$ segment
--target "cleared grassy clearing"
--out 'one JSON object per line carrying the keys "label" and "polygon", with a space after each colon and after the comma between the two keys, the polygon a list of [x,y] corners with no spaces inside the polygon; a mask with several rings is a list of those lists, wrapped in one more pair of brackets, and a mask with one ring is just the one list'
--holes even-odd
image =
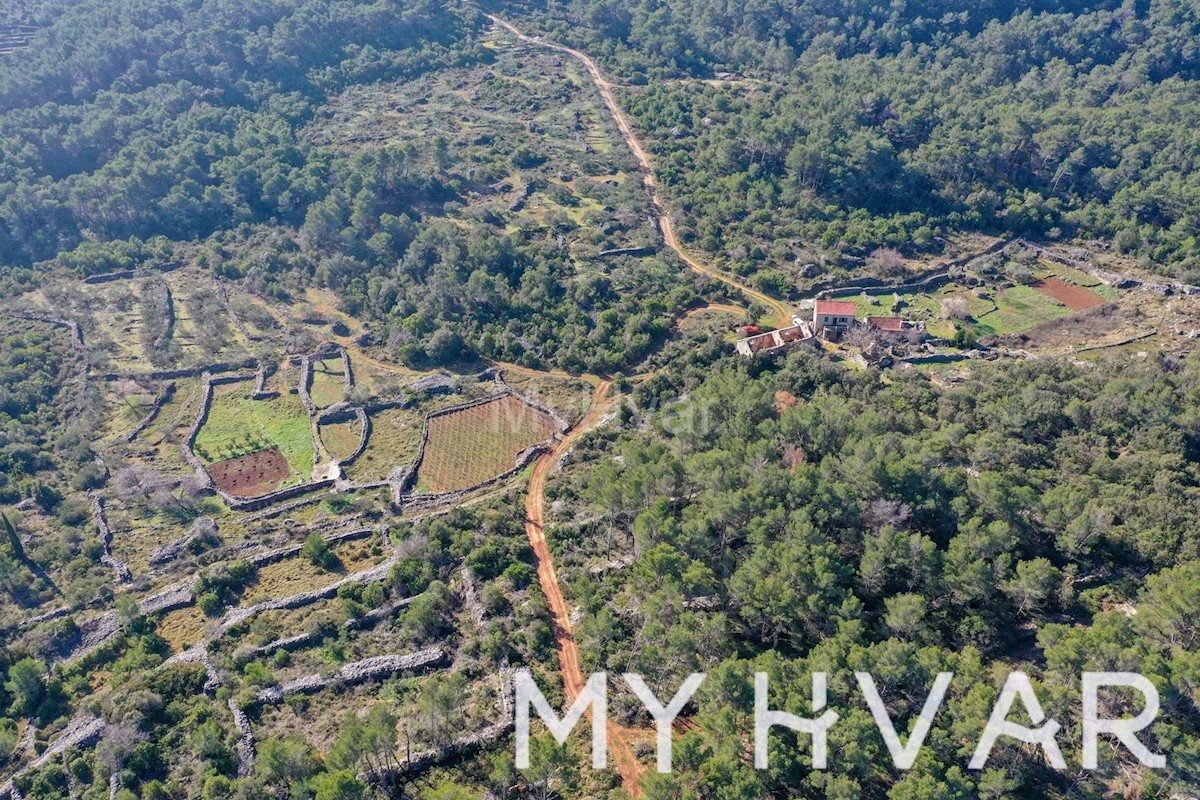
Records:
{"label": "cleared grassy clearing", "polygon": [[370,414],[371,431],[367,446],[362,455],[352,464],[346,467],[345,473],[350,480],[362,482],[383,481],[394,467],[410,464],[415,460],[420,444],[423,422],[421,415],[411,410],[396,408]]}
{"label": "cleared grassy clearing", "polygon": [[210,413],[197,438],[195,452],[202,460],[212,463],[274,446],[279,447],[294,473],[288,483],[306,480],[313,471],[314,450],[308,416],[298,397],[288,393],[269,400],[252,400],[248,393],[254,388],[249,381],[216,388]]}
{"label": "cleared grassy clearing", "polygon": [[163,616],[157,627],[157,633],[167,641],[173,653],[178,653],[198,643],[204,636],[210,623],[198,606],[193,605],[169,612]]}
{"label": "cleared grassy clearing", "polygon": [[951,284],[932,293],[913,292],[891,293],[864,296],[860,294],[841,298],[855,302],[856,316],[860,319],[870,316],[885,316],[898,315],[913,320],[925,322],[927,329],[932,336],[948,337],[954,334],[954,325],[943,317],[942,302],[959,297],[966,302],[968,312],[972,318],[978,318],[996,310],[997,305],[988,292],[980,295],[962,286]]}
{"label": "cleared grassy clearing", "polygon": [[345,376],[342,362],[340,357],[333,357],[314,361],[311,366],[312,376],[310,395],[314,403],[319,407],[327,407],[342,401],[344,397]]}
{"label": "cleared grassy clearing", "polygon": [[327,452],[335,459],[342,460],[352,455],[357,448],[361,440],[361,426],[357,419],[342,422],[319,425],[319,434]]}
{"label": "cleared grassy clearing", "polygon": [[976,332],[983,335],[1015,333],[1058,318],[1071,315],[1070,310],[1030,286],[1015,286],[1001,291],[996,296],[996,310],[984,315],[976,320],[975,327]]}

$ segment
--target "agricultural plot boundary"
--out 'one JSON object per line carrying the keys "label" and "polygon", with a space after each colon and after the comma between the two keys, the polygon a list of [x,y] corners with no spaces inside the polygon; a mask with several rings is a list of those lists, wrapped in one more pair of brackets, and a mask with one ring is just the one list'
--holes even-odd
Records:
{"label": "agricultural plot boundary", "polygon": [[124,440],[128,445],[138,438],[157,418],[164,404],[172,399],[177,389],[176,383],[171,382],[157,394],[150,410],[134,429],[124,436]]}
{"label": "agricultural plot boundary", "polygon": [[[517,474],[550,448],[552,444],[569,428],[569,424],[553,411],[506,386],[502,391],[465,403],[439,410],[426,415],[421,441],[415,461],[404,473],[398,485],[393,485],[394,503],[404,509],[420,509],[460,499],[467,495],[505,481]],[[499,401],[509,397],[513,398],[550,417],[558,429],[554,435],[547,439],[529,446],[518,453],[513,467],[505,472],[464,488],[438,493],[408,492],[425,458],[430,432],[430,422],[435,419]]]}
{"label": "agricultural plot boundary", "polygon": [[[348,392],[354,385],[353,374],[349,355],[345,349],[326,345],[311,353],[302,355],[299,360],[300,372],[298,387],[299,395],[311,417],[317,415],[321,409],[312,398],[312,388],[314,377],[313,361],[320,361],[337,356],[342,362],[344,390]],[[323,408],[335,408],[340,403],[333,403]]]}
{"label": "agricultural plot boundary", "polygon": [[206,466],[194,452],[196,440],[211,411],[215,386],[253,380],[257,382],[258,374],[240,374],[215,376],[206,370],[202,375],[203,389],[201,404],[193,423],[181,445],[181,455],[195,469],[197,476],[233,510],[252,511],[322,489],[332,487],[336,481],[331,478],[307,481],[253,498],[238,498],[220,489],[207,471]]}
{"label": "agricultural plot boundary", "polygon": [[335,459],[340,466],[346,466],[354,463],[362,454],[368,445],[371,429],[370,417],[365,407],[358,406],[349,408],[345,407],[340,408],[332,407],[322,412],[317,418],[318,428],[322,425],[344,422],[357,421],[360,427],[360,433],[359,442],[355,450],[348,456],[342,459]]}

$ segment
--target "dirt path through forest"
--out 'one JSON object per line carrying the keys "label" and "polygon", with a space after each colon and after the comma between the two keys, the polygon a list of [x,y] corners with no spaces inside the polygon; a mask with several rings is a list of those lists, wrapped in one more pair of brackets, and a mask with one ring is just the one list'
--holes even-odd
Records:
{"label": "dirt path through forest", "polygon": [[[550,550],[544,534],[544,486],[551,468],[582,434],[599,422],[609,405],[606,401],[611,382],[603,381],[597,385],[588,414],[557,447],[538,461],[531,476],[526,502],[526,530],[537,560],[539,583],[551,609],[561,671],[567,696],[572,702],[582,690],[585,682],[569,616],[569,610],[557,579]],[[581,51],[525,34],[509,23],[493,15],[487,15],[493,22],[524,42],[568,54],[584,65],[628,146],[639,163],[643,181],[664,241],[693,271],[720,281],[770,310],[773,322],[782,328],[792,324],[793,310],[785,303],[745,285],[738,280],[697,260],[683,249],[675,232],[669,210],[658,198],[656,179],[651,161],[615,98],[612,84],[604,78],[596,63]],[[638,737],[638,733],[609,721],[609,746],[626,791],[638,796],[642,767],[634,755],[630,742]],[[703,309],[743,313],[743,309],[727,304],[710,304]]]}
{"label": "dirt path through forest", "polygon": [[634,132],[626,116],[615,99],[612,83],[605,79],[594,60],[581,51],[537,37],[528,36],[506,21],[490,14],[489,19],[526,43],[566,53],[579,61],[585,66],[617,125],[627,145],[639,162],[644,184],[649,194],[654,213],[666,245],[675,252],[692,270],[720,281],[771,310],[773,322],[780,328],[792,325],[793,311],[787,304],[760,291],[747,286],[732,276],[708,266],[688,254],[680,244],[673,227],[669,209],[662,203],[657,194],[657,183],[651,160]]}
{"label": "dirt path through forest", "polygon": [[[554,465],[565,452],[571,448],[581,435],[596,425],[612,407],[609,393],[611,381],[600,381],[593,394],[591,406],[582,421],[551,450],[537,461],[531,475],[525,506],[527,535],[535,554],[539,583],[550,608],[561,672],[568,701],[573,701],[581,692],[585,684],[571,622],[569,609],[557,579],[552,557],[544,532],[544,490],[547,477]],[[642,771],[630,744],[631,732],[609,720],[608,727],[609,749],[622,779],[623,788],[633,795],[641,794],[638,785]]]}

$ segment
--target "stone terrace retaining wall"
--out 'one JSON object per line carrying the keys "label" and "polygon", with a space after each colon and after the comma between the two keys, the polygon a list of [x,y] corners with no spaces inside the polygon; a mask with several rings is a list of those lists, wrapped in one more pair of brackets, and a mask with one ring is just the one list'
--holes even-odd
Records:
{"label": "stone terrace retaining wall", "polygon": [[[249,562],[258,567],[267,566],[300,554],[305,546],[302,542],[257,554],[248,558]],[[344,531],[337,532],[323,538],[327,545],[333,545],[348,541],[365,538],[373,534],[377,535],[386,531],[386,526],[378,525],[356,528]]]}
{"label": "stone terrace retaining wall", "polygon": [[270,505],[302,496],[309,493],[332,487],[336,483],[332,477],[320,480],[306,482],[282,489],[255,498],[237,498],[218,489],[216,491],[232,509],[240,511],[255,511]]}
{"label": "stone terrace retaining wall", "polygon": [[307,675],[274,687],[270,687],[259,692],[255,699],[258,704],[271,705],[281,702],[290,695],[313,693],[329,687],[347,686],[365,682],[372,679],[405,671],[417,670],[439,663],[445,659],[447,653],[439,646],[407,655],[384,655],[346,664],[330,676]]}
{"label": "stone terrace retaining wall", "polygon": [[344,379],[345,389],[348,391],[354,387],[354,381],[350,358],[348,353],[344,348],[340,348],[340,354],[343,366],[344,374]]}
{"label": "stone terrace retaining wall", "polygon": [[81,352],[85,349],[82,328],[74,321],[56,317],[45,313],[33,311],[8,311],[3,313],[13,318],[29,321],[41,322],[64,328],[70,332],[74,349]]}
{"label": "stone terrace retaining wall", "polygon": [[93,514],[100,537],[102,548],[100,561],[106,566],[112,569],[121,583],[128,583],[132,581],[132,574],[128,566],[112,554],[111,547],[113,537],[106,518],[103,499],[94,491],[91,495]]}
{"label": "stone terrace retaining wall", "polygon": [[832,279],[814,284],[809,289],[819,298],[842,296],[863,290],[869,294],[884,293],[894,291],[917,291],[940,287],[950,280],[951,273],[978,258],[998,252],[1012,243],[1022,241],[1009,238],[1001,238],[982,250],[940,263],[929,270],[911,277],[906,282],[899,284],[892,284],[869,277],[850,279]]}
{"label": "stone terrace retaining wall", "polygon": [[318,425],[358,420],[360,427],[360,437],[358,445],[353,453],[345,458],[338,460],[339,465],[348,465],[353,463],[365,450],[368,444],[371,427],[369,416],[363,407],[349,407],[344,404],[339,404],[323,411],[317,418]]}
{"label": "stone terrace retaining wall", "polygon": [[274,365],[269,365],[265,362],[259,362],[255,377],[255,386],[252,398],[258,400],[265,400],[272,399],[278,396],[280,392],[274,391],[268,391],[266,388],[266,382],[268,378],[274,371]]}
{"label": "stone terrace retaining wall", "polygon": [[300,375],[297,387],[297,391],[303,405],[310,416],[317,414],[316,406],[312,400],[309,390],[311,383],[311,363],[309,355],[306,354],[301,357],[300,364]]}
{"label": "stone terrace retaining wall", "polygon": [[215,485],[202,460],[196,456],[193,450],[196,439],[209,414],[213,395],[213,386],[210,373],[206,370],[201,374],[202,380],[202,396],[200,406],[190,428],[180,445],[182,458],[194,469],[197,475],[207,487],[215,489]]}
{"label": "stone terrace retaining wall", "polygon": [[125,436],[125,443],[131,443],[147,429],[154,421],[158,416],[163,405],[173,397],[177,387],[175,383],[169,383],[156,397],[151,409],[141,421],[130,433]]}
{"label": "stone terrace retaining wall", "polygon": [[151,271],[156,271],[160,273],[168,273],[183,267],[185,262],[179,261],[173,261],[147,267],[96,274],[84,277],[84,284],[98,284],[144,276]]}
{"label": "stone terrace retaining wall", "polygon": [[251,358],[238,362],[218,362],[211,364],[192,367],[144,372],[113,372],[98,374],[98,379],[110,381],[123,379],[146,380],[172,380],[196,377],[201,377],[205,372],[216,374],[244,369],[255,366],[256,361]]}

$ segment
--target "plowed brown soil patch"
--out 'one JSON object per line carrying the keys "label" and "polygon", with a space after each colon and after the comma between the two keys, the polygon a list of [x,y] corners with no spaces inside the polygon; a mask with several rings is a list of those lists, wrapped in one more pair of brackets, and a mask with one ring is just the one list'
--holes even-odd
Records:
{"label": "plowed brown soil patch", "polygon": [[277,489],[282,481],[290,477],[291,471],[288,462],[278,447],[271,448],[214,463],[207,468],[218,488],[236,497],[257,497]]}
{"label": "plowed brown soil patch", "polygon": [[1103,304],[1105,301],[1103,297],[1083,287],[1065,282],[1055,277],[1048,277],[1033,284],[1033,288],[1045,295],[1076,311],[1085,310]]}

